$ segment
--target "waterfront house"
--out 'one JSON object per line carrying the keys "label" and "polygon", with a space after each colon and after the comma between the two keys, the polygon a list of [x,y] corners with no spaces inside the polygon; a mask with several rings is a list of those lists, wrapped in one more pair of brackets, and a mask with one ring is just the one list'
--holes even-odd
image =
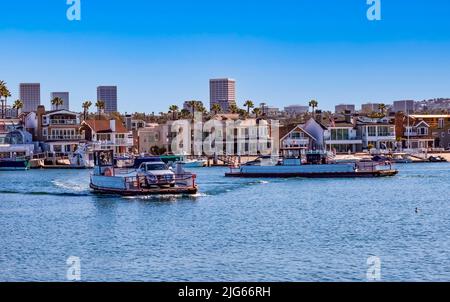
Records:
{"label": "waterfront house", "polygon": [[430,125],[422,119],[416,118],[411,116],[407,118],[402,112],[396,114],[396,130],[398,138],[397,139],[401,141],[401,147],[407,149],[415,149],[426,150],[430,149],[435,148],[435,139],[432,133]]}
{"label": "waterfront house", "polygon": [[302,127],[305,125],[297,125],[286,134],[280,139],[280,144],[281,148],[285,149],[298,148],[302,148],[311,149],[316,143],[316,139]]}
{"label": "waterfront house", "polygon": [[153,148],[158,148],[159,150],[163,150],[167,151],[168,150],[165,145],[166,141],[164,139],[163,130],[164,132],[163,126],[155,123],[154,124],[150,123],[151,124],[146,124],[146,126],[137,130],[137,138],[138,136],[137,148],[139,153],[150,154]]}
{"label": "waterfront house", "polygon": [[327,124],[327,128],[324,134],[326,149],[334,152],[335,153],[346,153],[350,152],[353,153],[357,152],[361,152],[363,148],[363,142],[355,124],[353,123],[351,114],[346,114],[343,119],[339,118],[333,118]]}
{"label": "waterfront house", "polygon": [[362,147],[366,150],[370,149],[383,150],[393,150],[397,147],[397,143],[395,131],[395,125],[393,121],[388,117],[378,118],[374,118],[361,116],[356,119],[356,127],[358,132],[362,139]]}
{"label": "waterfront house", "polygon": [[80,114],[66,110],[59,110],[45,111],[45,106],[39,106],[36,115],[36,124],[37,128],[35,132],[36,140],[42,142],[41,150],[45,152],[58,153],[71,153],[77,150],[80,143],[85,141],[84,135],[80,130]]}
{"label": "waterfront house", "polygon": [[322,115],[318,114],[316,118],[311,118],[301,127],[314,138],[314,140],[311,146],[312,151],[313,150],[325,150],[325,132],[328,128],[323,124],[322,119]]}
{"label": "waterfront house", "polygon": [[90,142],[94,150],[113,150],[117,154],[125,154],[131,152],[133,147],[133,135],[126,128],[121,121],[114,119],[108,120],[89,120],[83,121],[80,128],[84,133],[85,139]]}
{"label": "waterfront house", "polygon": [[410,116],[410,117],[415,119],[422,120],[429,125],[429,131],[434,140],[435,140],[434,145],[436,147],[445,149],[450,148],[450,114],[415,114]]}

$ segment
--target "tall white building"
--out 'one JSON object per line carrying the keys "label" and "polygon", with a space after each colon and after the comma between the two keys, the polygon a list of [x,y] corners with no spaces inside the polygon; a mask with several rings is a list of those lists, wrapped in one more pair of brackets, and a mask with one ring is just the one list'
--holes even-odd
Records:
{"label": "tall white building", "polygon": [[[51,100],[58,97],[62,99],[63,101],[63,105],[59,106],[58,105],[58,109],[70,110],[69,99],[69,92],[52,92],[51,95]],[[52,110],[56,110],[56,106],[52,105]]]}
{"label": "tall white building", "polygon": [[20,100],[24,103],[23,112],[31,112],[36,111],[39,105],[41,105],[40,84],[38,83],[21,83],[19,88]]}
{"label": "tall white building", "polygon": [[236,105],[236,81],[233,79],[226,78],[222,79],[210,79],[210,108],[211,110],[214,104],[218,104],[222,107],[222,112],[229,112],[231,105]]}
{"label": "tall white building", "polygon": [[97,87],[97,100],[101,100],[105,102],[105,112],[107,113],[118,112],[117,97],[117,86],[101,86]]}

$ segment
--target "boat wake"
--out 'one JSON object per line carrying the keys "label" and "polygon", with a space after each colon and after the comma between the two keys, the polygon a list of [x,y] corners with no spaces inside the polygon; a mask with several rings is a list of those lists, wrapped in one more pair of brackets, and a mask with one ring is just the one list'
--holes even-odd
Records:
{"label": "boat wake", "polygon": [[32,192],[22,191],[4,190],[0,190],[0,194],[22,195],[46,196],[50,196],[71,197],[82,197],[91,196],[91,194],[87,193],[81,193],[61,192],[40,192],[36,191]]}
{"label": "boat wake", "polygon": [[59,188],[70,191],[81,192],[89,190],[89,186],[87,184],[85,185],[84,186],[78,183],[64,182],[60,180],[55,180],[51,182],[54,183],[52,184]]}

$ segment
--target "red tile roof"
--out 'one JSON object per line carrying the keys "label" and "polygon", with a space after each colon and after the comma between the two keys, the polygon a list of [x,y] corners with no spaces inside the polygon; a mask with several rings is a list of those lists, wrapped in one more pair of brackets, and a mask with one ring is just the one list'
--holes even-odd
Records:
{"label": "red tile roof", "polygon": [[[110,126],[110,121],[108,120],[87,120],[83,122],[88,125],[93,131],[98,132],[103,132],[105,133],[112,132],[112,130]],[[115,127],[116,133],[126,133],[128,132],[124,125],[120,121],[116,120],[115,120]]]}

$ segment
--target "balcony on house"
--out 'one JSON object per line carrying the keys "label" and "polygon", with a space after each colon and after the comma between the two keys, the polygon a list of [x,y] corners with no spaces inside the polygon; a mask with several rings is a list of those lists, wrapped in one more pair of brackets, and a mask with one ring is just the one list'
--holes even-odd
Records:
{"label": "balcony on house", "polygon": [[61,134],[59,135],[44,135],[43,138],[46,141],[69,141],[74,140],[78,141],[80,140],[84,140],[84,136],[80,134],[67,135]]}
{"label": "balcony on house", "polygon": [[50,119],[49,122],[50,125],[78,125],[79,123],[77,119]]}

